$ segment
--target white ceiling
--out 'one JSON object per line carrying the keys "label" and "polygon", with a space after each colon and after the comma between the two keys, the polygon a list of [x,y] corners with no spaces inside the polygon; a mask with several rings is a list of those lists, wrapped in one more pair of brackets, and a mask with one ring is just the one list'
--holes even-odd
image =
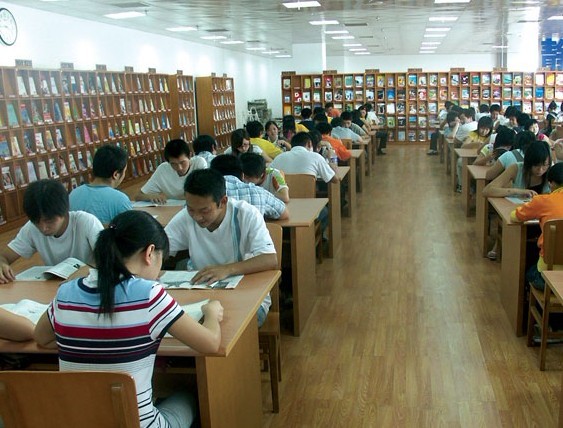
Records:
{"label": "white ceiling", "polygon": [[[436,50],[436,54],[477,53],[494,53],[493,45],[515,45],[525,38],[537,38],[536,30],[550,24],[550,31],[558,31],[562,21],[546,21],[547,16],[563,13],[563,0],[472,0],[468,3],[450,4],[434,4],[435,0],[319,0],[321,7],[297,10],[285,8],[281,2],[297,0],[68,0],[59,1],[22,0],[7,0],[14,4],[168,36],[199,43],[261,55],[261,51],[247,51],[247,47],[259,47],[291,54],[293,44],[326,42],[327,55],[354,55],[343,43],[359,43],[373,55],[406,54],[418,54],[423,41],[442,41]],[[106,19],[105,14],[131,10],[146,12],[146,16],[122,20]],[[201,36],[224,35],[229,40],[242,40],[244,45],[224,45],[217,41],[201,40]],[[446,38],[424,38],[428,27],[449,27]],[[355,40],[332,40],[333,35],[324,34],[324,30],[346,30]],[[339,21],[339,25],[321,26],[309,25],[310,20],[331,19]],[[457,16],[457,22],[429,22],[430,16]],[[166,27],[193,26],[197,31],[179,33],[167,31]]]}

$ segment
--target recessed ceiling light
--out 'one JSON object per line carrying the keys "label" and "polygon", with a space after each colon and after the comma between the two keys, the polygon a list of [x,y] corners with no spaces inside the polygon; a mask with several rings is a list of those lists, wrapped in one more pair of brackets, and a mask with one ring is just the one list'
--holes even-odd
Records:
{"label": "recessed ceiling light", "polygon": [[226,36],[222,36],[216,35],[218,36],[202,36],[201,39],[206,40],[223,40],[228,38]]}
{"label": "recessed ceiling light", "polygon": [[458,17],[450,16],[437,16],[433,17],[429,17],[429,21],[432,22],[452,22],[457,21]]}
{"label": "recessed ceiling light", "polygon": [[435,0],[434,3],[437,4],[442,4],[459,3],[468,3],[472,0]]}
{"label": "recessed ceiling light", "polygon": [[501,49],[508,48],[508,45],[495,45],[491,47],[494,49]]}
{"label": "recessed ceiling light", "polygon": [[432,42],[424,41],[420,44],[425,45],[439,45],[442,43],[437,41],[436,42]]}
{"label": "recessed ceiling light", "polygon": [[275,55],[276,58],[289,58],[292,56],[288,54],[283,54],[281,55]]}
{"label": "recessed ceiling light", "polygon": [[348,36],[333,36],[332,39],[337,40],[347,40],[354,39],[354,36],[350,35],[346,35]]}
{"label": "recessed ceiling light", "polygon": [[563,20],[563,15],[555,15],[553,16],[552,16],[546,19],[549,20]]}
{"label": "recessed ceiling light", "polygon": [[362,45],[361,43],[346,43],[342,45],[345,47],[358,47]]}
{"label": "recessed ceiling light", "polygon": [[176,27],[166,28],[167,31],[176,32],[182,32],[197,31],[197,28],[188,26],[178,26],[180,27]]}
{"label": "recessed ceiling light", "polygon": [[424,34],[424,38],[441,38],[446,37],[446,34]]}
{"label": "recessed ceiling light", "polygon": [[367,48],[353,48],[348,50],[351,52],[356,52],[367,51]]}
{"label": "recessed ceiling light", "polygon": [[451,27],[430,27],[425,29],[427,30],[425,31],[430,32],[446,32],[451,30]]}
{"label": "recessed ceiling light", "polygon": [[243,41],[235,40],[229,40],[220,42],[222,44],[232,45],[237,44],[241,44],[245,43]]}
{"label": "recessed ceiling light", "polygon": [[371,55],[371,53],[369,52],[355,52],[354,55]]}
{"label": "recessed ceiling light", "polygon": [[267,49],[263,47],[262,47],[247,47],[246,49],[250,51],[263,51]]}
{"label": "recessed ceiling light", "polygon": [[328,30],[323,32],[326,34],[346,34],[350,33],[346,30]]}
{"label": "recessed ceiling light", "polygon": [[286,2],[282,3],[286,8],[291,9],[296,9],[314,7],[319,7],[322,5],[317,1],[299,1],[295,2]]}
{"label": "recessed ceiling light", "polygon": [[314,21],[309,21],[310,25],[338,25],[339,23],[338,21],[334,20],[316,20]]}
{"label": "recessed ceiling light", "polygon": [[276,50],[272,50],[270,51],[265,51],[261,53],[269,55],[275,54],[279,54],[281,52]]}
{"label": "recessed ceiling light", "polygon": [[126,19],[138,17],[146,16],[146,14],[142,12],[132,11],[127,11],[129,12],[124,12],[109,14],[103,15],[106,17],[113,19]]}

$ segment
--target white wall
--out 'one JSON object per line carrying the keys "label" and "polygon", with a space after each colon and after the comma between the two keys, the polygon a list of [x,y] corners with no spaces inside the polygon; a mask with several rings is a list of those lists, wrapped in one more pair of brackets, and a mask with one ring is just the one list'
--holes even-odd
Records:
{"label": "white wall", "polygon": [[259,98],[266,98],[270,104],[280,100],[280,83],[279,74],[271,74],[271,59],[184,41],[172,38],[42,11],[10,4],[9,7],[18,22],[19,34],[15,45],[11,47],[0,46],[0,66],[15,66],[15,59],[31,59],[35,68],[60,69],[60,62],[73,62],[76,70],[93,70],[96,64],[106,64],[109,70],[123,70],[125,66],[133,66],[135,71],[147,72],[149,67],[156,68],[157,72],[172,74],[179,70],[183,70],[185,75],[206,76],[213,72],[220,76],[224,73],[234,78],[238,122],[247,109],[247,101]]}

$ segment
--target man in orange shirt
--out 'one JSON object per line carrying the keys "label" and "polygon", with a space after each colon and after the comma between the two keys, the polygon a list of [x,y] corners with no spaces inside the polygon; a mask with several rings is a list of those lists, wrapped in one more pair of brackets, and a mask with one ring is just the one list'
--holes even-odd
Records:
{"label": "man in orange shirt", "polygon": [[328,116],[332,118],[339,117],[340,115],[340,111],[334,107],[334,103],[330,102],[326,102],[328,103],[325,103],[325,111],[327,115]]}
{"label": "man in orange shirt", "polygon": [[335,138],[331,136],[332,127],[329,123],[323,122],[319,122],[316,126],[317,131],[321,133],[323,141],[329,142],[336,153],[339,160],[346,161],[350,159],[351,155],[350,151],[346,148],[340,139]]}

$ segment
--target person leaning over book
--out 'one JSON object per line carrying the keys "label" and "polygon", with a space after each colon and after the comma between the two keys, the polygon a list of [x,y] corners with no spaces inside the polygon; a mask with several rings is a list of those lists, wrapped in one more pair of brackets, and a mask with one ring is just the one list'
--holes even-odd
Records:
{"label": "person leaning over book", "polygon": [[[187,177],[185,184],[185,196],[187,208],[176,214],[165,228],[170,242],[170,253],[174,256],[179,251],[188,250],[190,255],[188,268],[198,270],[198,274],[192,279],[192,283],[211,283],[235,275],[241,275],[277,269],[277,258],[274,246],[262,215],[256,208],[244,201],[227,197],[224,177],[213,168],[194,172]],[[265,321],[271,302],[269,294],[262,303],[257,313],[259,327]]]}
{"label": "person leaning over book", "polygon": [[242,181],[246,183],[252,183],[266,190],[285,203],[289,203],[289,188],[285,180],[283,172],[271,167],[267,167],[263,158],[259,155],[252,153],[244,153],[239,158],[241,163],[242,171]]}
{"label": "person leaning over book", "polygon": [[166,161],[159,165],[155,172],[143,186],[134,198],[139,201],[150,201],[158,203],[165,203],[167,199],[183,199],[183,186],[186,176],[196,170],[207,168],[207,162],[202,158],[197,156],[190,159],[191,151],[188,145],[184,140],[178,139],[174,139],[167,143],[164,150],[164,156]]}
{"label": "person leaning over book", "polygon": [[104,224],[108,224],[114,217],[122,212],[127,211],[132,209],[131,201],[125,194],[117,189],[124,179],[127,166],[127,152],[121,148],[111,145],[104,145],[97,150],[94,156],[93,163],[93,172],[94,180],[89,184],[83,184],[72,191],[69,197],[71,211],[84,211],[93,214]]}
{"label": "person leaning over book", "polygon": [[150,214],[139,211],[127,211],[116,216],[105,230],[100,233],[94,251],[97,269],[91,269],[88,277],[75,279],[61,285],[54,299],[40,319],[33,335],[38,345],[50,348],[58,347],[60,371],[121,371],[134,377],[141,427],[185,428],[191,426],[197,411],[197,401],[188,388],[182,387],[155,406],[152,395],[152,377],[156,353],[163,337],[168,332],[182,343],[202,353],[216,353],[220,347],[223,309],[218,301],[213,301],[201,307],[205,318],[202,325],[190,318],[158,281],[163,259],[168,257],[169,243],[163,228]]}
{"label": "person leaning over book", "polygon": [[[545,223],[550,220],[557,219],[563,219],[563,163],[557,163],[550,168],[547,173],[547,179],[552,193],[534,196],[532,200],[516,208],[511,214],[511,220],[518,222],[522,222],[534,219],[539,219],[542,233],[538,239],[537,244],[540,250],[538,262],[530,267],[526,274],[527,280],[537,289],[543,290],[545,286],[545,282],[540,273],[546,269],[546,265],[543,258],[544,254],[543,243],[543,231]],[[557,265],[554,270],[563,270],[563,266]]]}
{"label": "person leaning over book", "polygon": [[23,203],[23,209],[29,220],[20,230],[15,238],[4,248],[0,252],[0,284],[9,282],[15,279],[14,273],[10,265],[20,257],[29,258],[38,252],[46,265],[55,265],[69,257],[73,257],[89,264],[93,262],[93,251],[99,231],[103,230],[103,225],[94,215],[81,211],[75,211],[69,212],[69,197],[67,191],[60,182],[50,179],[45,179],[31,183],[24,194]]}

